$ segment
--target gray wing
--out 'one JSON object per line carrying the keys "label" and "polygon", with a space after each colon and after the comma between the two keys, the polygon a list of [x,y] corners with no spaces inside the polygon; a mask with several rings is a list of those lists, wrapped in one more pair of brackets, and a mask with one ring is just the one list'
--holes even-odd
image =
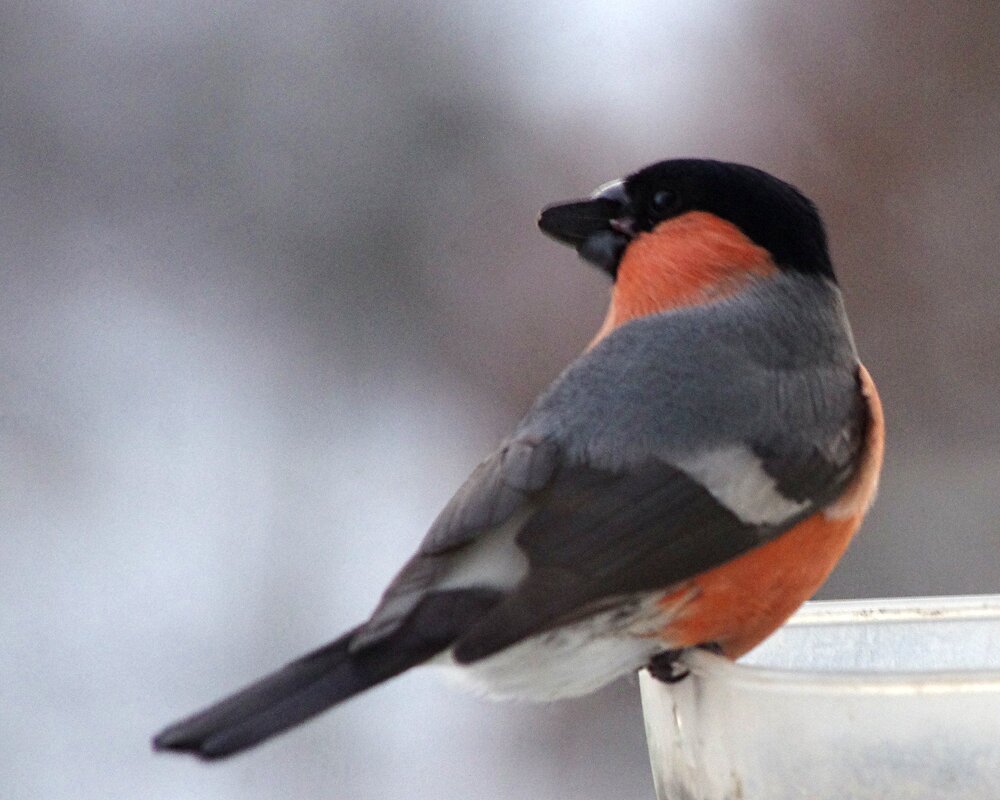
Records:
{"label": "gray wing", "polygon": [[477,468],[435,522],[418,551],[387,590],[371,620],[356,635],[353,646],[361,649],[395,631],[429,593],[460,588],[499,588],[498,601],[455,642],[455,658],[470,662],[587,612],[607,598],[668,587],[762,544],[834,500],[850,479],[860,456],[867,416],[858,382],[856,358],[836,288],[819,280],[782,277],[764,282],[735,301],[642,319],[622,327],[574,363],[537,402],[509,441]]}
{"label": "gray wing", "polygon": [[429,591],[464,587],[468,582],[461,574],[470,559],[483,562],[471,580],[480,588],[511,589],[526,572],[526,558],[513,544],[519,523],[536,507],[539,496],[550,483],[559,465],[560,454],[556,443],[540,437],[526,435],[510,439],[476,468],[434,521],[417,551],[388,587],[371,618],[354,636],[352,646],[356,651],[381,640],[396,630],[414,610]]}

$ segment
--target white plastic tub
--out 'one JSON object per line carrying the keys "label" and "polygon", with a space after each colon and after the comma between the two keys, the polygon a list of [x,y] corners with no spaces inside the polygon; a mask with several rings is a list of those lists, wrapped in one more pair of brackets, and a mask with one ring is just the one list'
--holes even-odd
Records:
{"label": "white plastic tub", "polygon": [[821,602],[807,604],[776,634],[736,664],[707,652],[697,651],[684,658],[692,676],[669,686],[642,672],[640,682],[647,736],[657,794],[663,800],[1000,800],[1000,597],[992,596]]}

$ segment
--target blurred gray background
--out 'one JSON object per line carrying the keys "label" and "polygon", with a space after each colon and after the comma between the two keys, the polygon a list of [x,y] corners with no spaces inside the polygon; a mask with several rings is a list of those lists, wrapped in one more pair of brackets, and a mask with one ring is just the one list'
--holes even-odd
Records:
{"label": "blurred gray background", "polygon": [[537,209],[661,158],[691,155],[746,161],[798,184],[823,210],[859,345],[887,403],[889,448],[881,496],[862,534],[821,595],[828,597],[981,592],[1000,590],[1000,355],[996,262],[1000,205],[1000,5],[985,3],[689,2],[417,3],[95,2],[0,4],[0,789],[2,798],[652,798],[636,685],[626,680],[590,698],[542,707],[491,704],[452,690],[431,670],[415,672],[249,755],[214,767],[149,753],[148,738],[158,727],[326,640],[361,619],[451,492],[597,328],[608,296],[604,278],[534,230]]}

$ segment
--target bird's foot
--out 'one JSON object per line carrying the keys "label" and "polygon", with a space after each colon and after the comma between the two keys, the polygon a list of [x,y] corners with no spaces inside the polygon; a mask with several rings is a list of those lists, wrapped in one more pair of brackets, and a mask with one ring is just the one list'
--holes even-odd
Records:
{"label": "bird's foot", "polygon": [[[685,651],[684,649],[673,649],[665,651],[654,656],[647,666],[648,671],[658,680],[670,684],[678,683],[689,675],[690,671],[680,663],[680,659]],[[711,642],[697,645],[698,649],[702,649],[717,655],[723,655],[723,650],[720,644],[716,642]]]}
{"label": "bird's foot", "polygon": [[658,680],[665,683],[673,684],[682,680],[690,674],[689,670],[680,664],[679,660],[684,651],[683,649],[673,649],[659,653],[651,658],[647,668],[651,675]]}

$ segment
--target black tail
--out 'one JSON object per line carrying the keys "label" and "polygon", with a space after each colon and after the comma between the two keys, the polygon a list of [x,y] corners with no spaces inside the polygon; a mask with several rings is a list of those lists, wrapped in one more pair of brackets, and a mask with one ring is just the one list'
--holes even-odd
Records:
{"label": "black tail", "polygon": [[387,638],[355,653],[348,650],[354,630],[205,710],[171,725],[153,739],[154,749],[193,753],[205,759],[217,759],[240,752],[313,717],[328,708],[431,658],[446,649],[471,624],[500,600],[500,593],[490,590],[459,590],[439,593],[426,597],[401,627]]}

